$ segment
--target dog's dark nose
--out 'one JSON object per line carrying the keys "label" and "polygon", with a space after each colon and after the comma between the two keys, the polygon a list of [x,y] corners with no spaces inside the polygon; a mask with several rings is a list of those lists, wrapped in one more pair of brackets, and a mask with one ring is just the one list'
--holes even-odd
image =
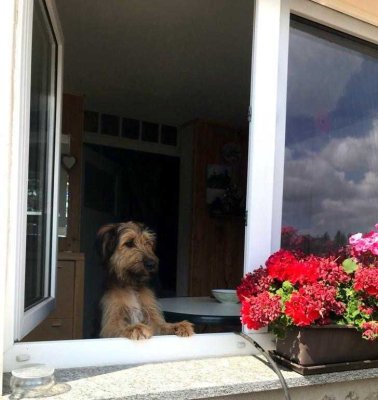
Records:
{"label": "dog's dark nose", "polygon": [[145,268],[149,271],[154,270],[156,266],[156,262],[154,260],[150,259],[146,260],[145,259],[144,264]]}

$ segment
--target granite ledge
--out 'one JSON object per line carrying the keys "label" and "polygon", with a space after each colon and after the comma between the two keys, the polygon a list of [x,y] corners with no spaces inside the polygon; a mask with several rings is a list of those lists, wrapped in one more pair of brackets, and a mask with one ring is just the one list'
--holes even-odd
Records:
{"label": "granite ledge", "polygon": [[[55,375],[57,383],[55,395],[42,398],[54,400],[94,400],[98,399],[151,400],[155,399],[184,400],[269,391],[281,388],[278,378],[262,357],[254,356],[229,357],[138,365],[134,365],[65,369],[56,370]],[[283,368],[281,369],[289,388],[318,385],[366,379],[378,378],[378,368],[351,371],[309,376],[305,377]],[[4,375],[4,393],[9,393],[9,374]],[[70,387],[70,391],[63,393],[59,393],[67,389],[67,383]]]}

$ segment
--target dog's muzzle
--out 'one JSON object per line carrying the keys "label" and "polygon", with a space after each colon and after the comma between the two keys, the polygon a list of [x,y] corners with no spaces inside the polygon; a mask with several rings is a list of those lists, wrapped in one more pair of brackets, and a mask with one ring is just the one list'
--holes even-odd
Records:
{"label": "dog's muzzle", "polygon": [[147,271],[151,272],[155,271],[157,267],[157,263],[156,261],[151,259],[148,259],[144,261],[144,267],[145,267]]}

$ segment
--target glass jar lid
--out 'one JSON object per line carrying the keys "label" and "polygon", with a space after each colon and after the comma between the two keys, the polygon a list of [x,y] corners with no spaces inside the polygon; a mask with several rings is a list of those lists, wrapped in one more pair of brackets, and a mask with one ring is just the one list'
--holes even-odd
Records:
{"label": "glass jar lid", "polygon": [[48,377],[53,375],[55,370],[54,369],[54,368],[45,364],[29,364],[29,365],[19,368],[12,370],[12,375],[17,378],[22,379],[35,379]]}

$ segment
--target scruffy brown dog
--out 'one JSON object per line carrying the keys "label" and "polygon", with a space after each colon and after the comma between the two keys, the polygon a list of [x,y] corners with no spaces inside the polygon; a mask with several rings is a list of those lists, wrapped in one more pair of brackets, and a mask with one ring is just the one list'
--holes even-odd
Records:
{"label": "scruffy brown dog", "polygon": [[160,310],[156,299],[152,291],[146,286],[152,274],[157,272],[159,260],[154,252],[156,239],[155,234],[142,224],[134,222],[126,222],[106,225],[99,229],[97,236],[98,249],[103,263],[107,270],[109,278],[108,287],[101,301],[102,312],[101,337],[124,337],[137,340],[150,338],[154,334],[175,334],[179,336],[189,336],[193,334],[193,325],[186,321],[175,323],[167,323]]}

